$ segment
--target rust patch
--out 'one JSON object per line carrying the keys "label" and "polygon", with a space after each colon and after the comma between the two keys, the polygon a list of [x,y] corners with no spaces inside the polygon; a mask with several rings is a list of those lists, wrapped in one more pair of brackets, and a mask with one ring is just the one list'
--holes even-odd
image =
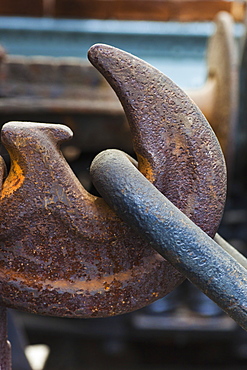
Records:
{"label": "rust patch", "polygon": [[143,156],[139,154],[137,154],[138,162],[138,168],[143,175],[151,182],[154,183],[156,179],[155,176],[154,171],[148,159]]}
{"label": "rust patch", "polygon": [[15,191],[21,187],[25,179],[22,168],[18,164],[17,160],[12,160],[12,162],[10,172],[7,178],[3,184],[1,196],[1,200],[5,197],[9,196],[15,192]]}

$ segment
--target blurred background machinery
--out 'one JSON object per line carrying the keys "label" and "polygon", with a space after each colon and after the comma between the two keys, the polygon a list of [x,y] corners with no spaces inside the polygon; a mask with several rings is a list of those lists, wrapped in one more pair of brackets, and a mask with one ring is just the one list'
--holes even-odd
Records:
{"label": "blurred background machinery", "polygon": [[[80,180],[89,191],[95,192],[89,177],[88,169],[92,159],[102,149],[119,148],[133,154],[127,123],[121,107],[114,94],[100,75],[86,60],[87,49],[94,43],[103,42],[128,51],[151,63],[188,91],[205,86],[208,76],[208,43],[215,32],[215,16],[221,10],[227,11],[234,21],[232,35],[236,49],[235,97],[237,101],[234,107],[235,134],[230,137],[228,145],[235,148],[232,158],[227,205],[219,232],[222,236],[243,253],[247,255],[247,189],[246,178],[247,156],[246,150],[247,130],[246,88],[247,81],[245,5],[245,1],[185,0],[152,1],[78,0],[18,0],[12,1],[2,0],[0,6],[0,43],[2,47],[0,59],[0,125],[11,120],[50,122],[67,124],[74,132],[74,139],[63,147],[64,155]],[[32,365],[33,369],[88,369],[192,369],[245,369],[247,362],[247,335],[211,301],[189,283],[186,282],[166,297],[141,310],[125,315],[104,319],[85,320],[45,317],[9,310],[9,333],[13,351],[13,370],[30,369],[25,354],[30,358],[30,350],[40,344],[45,345],[47,359],[44,365],[41,361]],[[1,153],[7,160],[7,154],[1,147]]]}

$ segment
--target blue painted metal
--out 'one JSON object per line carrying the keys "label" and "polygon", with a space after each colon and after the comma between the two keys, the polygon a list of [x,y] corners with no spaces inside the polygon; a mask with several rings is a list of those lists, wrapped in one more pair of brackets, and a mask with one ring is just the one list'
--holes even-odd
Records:
{"label": "blue painted metal", "polygon": [[[208,38],[213,34],[215,26],[213,22],[190,22],[186,23],[174,22],[132,21],[102,20],[78,20],[43,18],[17,17],[0,17],[0,42],[5,48],[8,54],[13,55],[33,56],[37,55],[57,57],[73,57],[86,59],[88,50],[94,43],[104,43],[115,46],[136,55],[162,71],[178,84],[186,89],[203,86],[207,73],[205,56]],[[235,39],[239,41],[244,32],[243,24],[236,24],[234,30]]]}
{"label": "blue painted metal", "polygon": [[112,207],[121,218],[134,228],[149,241],[151,246],[214,301],[231,317],[247,331],[247,264],[246,259],[219,237],[215,238],[220,244],[214,241],[177,208],[146,179],[131,162],[123,152],[116,150],[108,150],[99,154],[94,160],[91,166],[91,173],[94,184],[107,203]]}
{"label": "blue painted metal", "polygon": [[[0,17],[0,42],[4,47],[9,55],[15,55],[32,56],[39,55],[57,57],[73,57],[86,59],[88,48],[95,43],[106,43],[127,51],[145,60],[168,75],[179,85],[187,88],[200,87],[204,83],[206,76],[206,68],[205,53],[208,38],[212,35],[214,28],[213,22],[191,23],[167,22],[127,21],[103,20],[71,20],[44,18]],[[235,25],[235,36],[238,40],[243,33],[242,25]]]}
{"label": "blue painted metal", "polygon": [[159,22],[135,21],[93,20],[63,20],[48,18],[38,18],[0,17],[0,42],[7,45],[3,45],[10,48],[9,53],[14,54],[19,53],[22,55],[40,55],[63,56],[71,56],[86,57],[87,51],[92,44],[102,42],[108,42],[123,48],[130,52],[137,53],[151,57],[156,56],[181,57],[201,57],[204,51],[208,37],[213,33],[214,25],[212,22],[198,23]]}

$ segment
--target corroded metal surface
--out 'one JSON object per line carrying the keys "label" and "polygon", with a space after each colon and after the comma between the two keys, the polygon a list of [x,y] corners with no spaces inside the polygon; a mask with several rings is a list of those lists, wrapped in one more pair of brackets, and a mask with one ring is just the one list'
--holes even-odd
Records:
{"label": "corroded metal surface", "polygon": [[104,316],[132,310],[144,305],[173,289],[182,279],[181,275],[164,260],[155,253],[123,223],[115,215],[102,200],[87,193],[77,179],[57,148],[58,143],[71,136],[71,131],[66,126],[25,123],[10,123],[5,125],[2,131],[2,141],[10,154],[12,162],[11,170],[3,185],[1,196],[1,255],[0,266],[1,296],[6,305],[44,314],[79,317]]}
{"label": "corroded metal surface", "polygon": [[225,165],[221,150],[216,138],[208,123],[199,110],[185,93],[168,78],[155,68],[130,54],[109,46],[100,44],[92,47],[89,51],[89,58],[93,65],[103,74],[117,94],[122,104],[129,122],[133,137],[134,149],[138,157],[139,169],[162,193],[199,226],[212,237],[216,232],[221,218],[226,196],[226,174]]}
{"label": "corroded metal surface", "polygon": [[[1,296],[5,305],[43,314],[73,317],[99,317],[127,312],[140,308],[166,294],[182,281],[184,277],[118,218],[102,199],[87,193],[75,176],[59,151],[59,143],[71,137],[71,130],[61,125],[15,122],[5,124],[2,130],[2,142],[11,156],[11,170],[4,181],[4,164],[2,164],[2,187],[0,203],[0,280]],[[204,117],[191,101],[174,83],[150,66],[129,54],[107,46],[94,46],[90,52],[90,58],[97,67],[102,70],[119,94],[129,119],[140,169],[155,186],[163,192],[180,208],[210,235],[214,235],[220,221],[225,199],[225,170],[224,161],[217,141]]]}
{"label": "corroded metal surface", "polygon": [[246,302],[247,292],[247,260],[218,236],[216,240],[220,241],[221,246],[214,241],[179,210],[146,179],[130,162],[124,153],[116,150],[108,150],[99,154],[94,160],[91,166],[91,172],[95,186],[110,206],[116,211],[118,215],[151,243],[152,247],[168,260],[185,276],[211,298],[237,322],[247,331],[247,306]]}

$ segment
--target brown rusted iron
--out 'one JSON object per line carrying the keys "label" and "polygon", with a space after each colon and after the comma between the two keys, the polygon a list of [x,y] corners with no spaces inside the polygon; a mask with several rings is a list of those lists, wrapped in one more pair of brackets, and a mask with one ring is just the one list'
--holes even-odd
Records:
{"label": "brown rusted iron", "polygon": [[207,52],[207,79],[204,86],[200,89],[188,91],[189,95],[202,111],[211,125],[221,145],[224,154],[229,164],[232,160],[235,139],[235,130],[237,121],[238,103],[238,76],[237,53],[234,37],[232,16],[226,12],[219,12],[215,19],[215,31],[209,40]]}
{"label": "brown rusted iron", "polygon": [[[147,63],[127,53],[110,46],[98,44],[89,49],[89,59],[92,63],[104,76],[115,91],[124,108],[132,132],[134,149],[137,155],[140,171],[173,203],[212,237],[217,230],[225,201],[226,173],[224,160],[216,137],[198,108],[193,104],[188,96],[167,77]],[[215,212],[213,219],[209,214],[208,210]],[[222,210],[216,212],[216,207]],[[217,179],[213,179],[217,173]],[[165,182],[161,185],[161,179]],[[199,216],[199,210],[203,213]],[[198,180],[198,185],[194,182]]]}
{"label": "brown rusted iron", "polygon": [[[175,269],[127,226],[111,211],[103,200],[88,193],[78,181],[59,150],[59,144],[72,136],[71,130],[65,126],[53,124],[13,122],[3,125],[1,141],[11,156],[11,169],[4,181],[4,165],[2,164],[2,187],[0,203],[0,287],[2,301],[7,306],[42,314],[72,317],[102,317],[131,311],[144,306],[165,295],[184,279]],[[141,172],[161,191],[210,236],[214,236],[221,218],[225,200],[226,177],[224,160],[218,142],[205,118],[184,92],[160,72],[132,55],[106,45],[95,45],[89,52],[90,60],[104,75],[118,94],[128,117]]]}
{"label": "brown rusted iron", "polygon": [[156,254],[151,251],[146,244],[125,226],[106,205],[102,199],[92,196],[84,190],[57,148],[57,142],[71,136],[71,132],[66,126],[25,123],[10,123],[5,125],[2,131],[2,141],[9,152],[12,160],[10,173],[4,183],[1,195],[1,250],[0,273],[2,299],[6,305],[43,314],[78,317],[105,316],[128,311],[142,306],[171,290],[183,280],[180,274]]}

